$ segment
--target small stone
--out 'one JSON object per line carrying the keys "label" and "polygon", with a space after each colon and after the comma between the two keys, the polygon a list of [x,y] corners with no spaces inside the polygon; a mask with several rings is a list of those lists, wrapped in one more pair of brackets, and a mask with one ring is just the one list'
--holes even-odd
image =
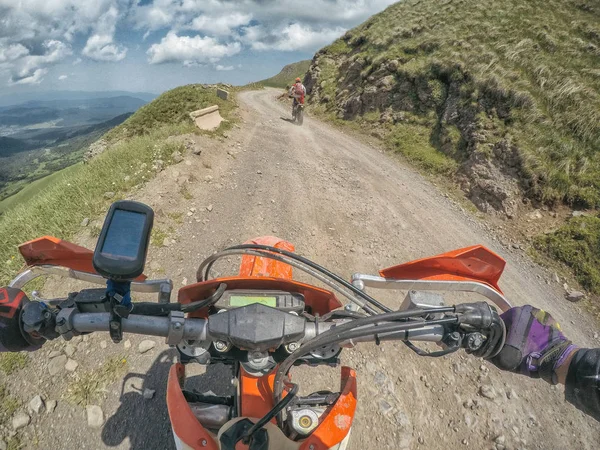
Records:
{"label": "small stone", "polygon": [[100,345],[101,349],[106,349],[108,345],[106,341],[104,340],[100,342]]}
{"label": "small stone", "polygon": [[171,156],[174,163],[179,163],[183,161],[183,158],[180,152],[178,151],[174,151],[176,152],[173,152],[172,156]]}
{"label": "small stone", "polygon": [[496,398],[497,394],[493,387],[488,385],[482,385],[479,390],[480,395],[481,395],[486,398],[491,399],[492,399]]}
{"label": "small stone", "polygon": [[584,299],[586,295],[582,292],[578,291],[571,291],[566,295],[566,299],[571,302],[575,303],[580,301]]}
{"label": "small stone", "polygon": [[67,361],[67,356],[63,355],[60,355],[50,360],[48,364],[48,371],[51,376],[54,376],[60,373],[65,369],[65,365]]}
{"label": "small stone", "polygon": [[213,179],[214,178],[210,175],[206,175],[204,179],[206,183],[207,182],[211,182]]}
{"label": "small stone", "polygon": [[194,213],[198,210],[194,207],[191,207],[190,210],[190,212]]}
{"label": "small stone", "polygon": [[81,223],[81,227],[87,227],[90,221],[90,219],[88,218],[84,218]]}
{"label": "small stone", "polygon": [[560,283],[560,279],[557,273],[555,272],[554,271],[552,278],[553,276],[553,281],[556,283]]}
{"label": "small stone", "polygon": [[517,399],[519,398],[516,392],[512,389],[509,391],[507,391],[506,395],[508,399]]}
{"label": "small stone", "polygon": [[188,284],[188,280],[187,278],[183,278],[182,283],[181,282],[182,286],[186,286]]}
{"label": "small stone", "polygon": [[128,175],[124,177],[124,181],[127,182],[129,182],[131,179],[132,178]]}
{"label": "small stone", "polygon": [[147,352],[152,349],[156,346],[156,342],[152,340],[143,340],[138,346],[138,352],[142,354]]}
{"label": "small stone", "polygon": [[189,217],[193,216],[194,213],[192,211],[188,211],[187,214],[188,218]]}
{"label": "small stone", "polygon": [[519,244],[515,243],[513,243],[512,246],[512,248],[516,249],[520,249],[522,247]]}
{"label": "small stone", "polygon": [[23,412],[19,412],[13,417],[12,422],[12,426],[14,430],[18,430],[25,427],[29,424],[31,419],[29,415]]}
{"label": "small stone", "polygon": [[594,340],[595,339],[598,339],[599,337],[598,331],[597,333],[596,331],[593,335]]}
{"label": "small stone", "polygon": [[565,291],[569,292],[570,290],[570,289],[567,283],[563,283],[563,287]]}
{"label": "small stone", "polygon": [[463,445],[468,445],[468,441],[467,439],[463,439],[462,442]]}
{"label": "small stone", "polygon": [[418,439],[418,443],[422,445],[426,442],[425,441],[423,437],[421,435]]}
{"label": "small stone", "polygon": [[263,171],[259,170],[258,169],[257,174],[261,175],[263,173],[261,172]]}
{"label": "small stone", "polygon": [[201,155],[202,151],[199,147],[195,147],[192,152],[193,154],[198,156]]}
{"label": "small stone", "polygon": [[39,414],[44,411],[45,406],[44,402],[40,395],[37,395],[29,402],[28,407],[29,411],[36,412],[34,413]]}
{"label": "small stone", "polygon": [[115,195],[115,193],[110,191],[109,192],[105,192],[104,194],[104,198],[107,199],[112,199]]}
{"label": "small stone", "polygon": [[128,338],[124,343],[124,348],[126,349],[130,349],[132,345],[130,340]]}
{"label": "small stone", "polygon": [[582,211],[572,211],[571,216],[574,217],[580,217],[585,215],[586,214]]}
{"label": "small stone", "polygon": [[165,247],[169,247],[171,244],[171,239],[169,238],[164,238],[163,241],[162,245]]}
{"label": "small stone", "polygon": [[504,435],[500,435],[494,439],[494,442],[497,444],[504,445],[506,440],[505,436]]}
{"label": "small stone", "polygon": [[46,411],[47,413],[51,413],[55,410],[57,405],[57,401],[55,400],[49,400],[46,404]]}
{"label": "small stone", "polygon": [[65,354],[66,354],[69,358],[73,356],[76,350],[76,349],[73,345],[69,344],[67,344],[64,349]]}
{"label": "small stone", "polygon": [[61,355],[61,352],[56,350],[54,350],[49,353],[48,358],[51,359]]}
{"label": "small stone", "polygon": [[213,210],[213,206],[214,205],[210,204],[206,207],[207,211],[211,212]]}
{"label": "small stone", "polygon": [[86,407],[87,417],[87,422],[89,427],[95,428],[99,428],[103,425],[104,421],[103,411],[100,406],[94,405],[89,405]]}
{"label": "small stone", "polygon": [[70,372],[74,372],[77,368],[79,364],[78,363],[78,362],[72,359],[70,359],[66,362],[65,367],[65,369]]}
{"label": "small stone", "polygon": [[147,400],[152,399],[154,396],[156,391],[151,389],[145,388],[143,392],[143,398]]}

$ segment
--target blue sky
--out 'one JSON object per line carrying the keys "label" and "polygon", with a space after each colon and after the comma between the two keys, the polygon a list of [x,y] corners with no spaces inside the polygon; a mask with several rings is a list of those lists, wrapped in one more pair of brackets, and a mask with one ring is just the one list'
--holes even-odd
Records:
{"label": "blue sky", "polygon": [[222,82],[242,84],[272,76],[285,64],[312,57],[315,51],[394,2],[389,0],[74,0],[0,0],[0,94],[55,90],[120,90],[158,92],[183,84]]}

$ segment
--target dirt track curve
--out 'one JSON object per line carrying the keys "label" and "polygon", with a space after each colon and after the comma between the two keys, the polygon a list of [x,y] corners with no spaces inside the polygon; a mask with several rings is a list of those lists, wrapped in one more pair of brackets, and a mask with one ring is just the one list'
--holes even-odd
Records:
{"label": "dirt track curve", "polygon": [[[173,227],[168,247],[152,248],[149,269],[155,276],[172,276],[177,287],[193,281],[198,261],[213,251],[258,235],[274,234],[294,243],[298,252],[349,278],[353,272],[376,273],[379,268],[481,242],[507,259],[508,265],[500,284],[513,304],[530,303],[551,311],[560,321],[566,334],[581,345],[594,346],[594,326],[577,307],[564,301],[559,285],[547,284],[548,274],[529,262],[521,250],[503,248],[472,216],[414,171],[379,150],[308,116],[302,128],[287,121],[290,108],[276,100],[277,90],[243,92],[240,96],[242,122],[223,143],[210,144],[208,139],[191,136],[186,139],[203,148],[202,156],[186,155],[185,162],[169,167],[132,197],[155,207],[159,227]],[[349,449],[421,449],[471,448],[478,449],[596,449],[600,440],[600,426],[563,400],[563,389],[495,370],[494,366],[461,353],[439,359],[419,358],[400,343],[386,343],[378,347],[372,343],[344,353],[343,362],[357,369],[359,384],[359,405]],[[129,371],[144,374],[146,382],[126,387],[124,397],[120,400],[121,381],[112,384],[102,405],[108,423],[100,430],[87,428],[84,411],[61,398],[69,378],[41,386],[45,397],[59,399],[58,411],[34,420],[33,429],[25,433],[39,437],[39,444],[28,448],[84,448],[121,448],[125,449],[174,448],[165,414],[164,399],[168,349],[158,338],[156,349],[142,355],[137,352],[138,337],[132,337],[133,346],[129,351],[109,343],[106,351],[97,345],[109,336],[93,336],[74,356],[82,367],[92,367],[101,354],[129,354]],[[300,368],[291,372],[303,383],[304,391],[337,387],[339,369]],[[27,374],[20,384],[32,395],[40,390],[40,382]],[[136,390],[144,386],[158,390],[154,399],[144,401]],[[404,294],[380,296],[390,307],[398,307]],[[44,371],[47,362],[36,354],[32,372]],[[183,215],[183,223],[172,222],[173,212]],[[93,239],[82,235],[81,242],[93,247]],[[204,374],[202,380],[215,380],[219,375]],[[49,345],[47,351],[64,347],[63,343]],[[182,185],[188,194],[180,195]]]}

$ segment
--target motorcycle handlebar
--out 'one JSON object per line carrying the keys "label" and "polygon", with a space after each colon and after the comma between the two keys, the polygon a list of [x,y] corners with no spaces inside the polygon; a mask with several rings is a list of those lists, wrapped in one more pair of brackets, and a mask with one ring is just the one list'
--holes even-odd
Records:
{"label": "motorcycle handlebar", "polygon": [[[152,336],[165,337],[168,344],[177,344],[183,340],[204,341],[212,341],[208,328],[208,320],[195,318],[185,318],[177,316],[162,317],[132,314],[121,320],[122,332]],[[109,332],[110,313],[83,313],[73,309],[64,309],[57,319],[63,335],[71,331],[78,333]],[[341,345],[353,345],[360,342],[392,340],[408,340],[438,342],[444,338],[446,332],[443,326],[423,324],[423,326],[415,329],[399,332],[383,333],[376,336],[367,336],[346,341]],[[307,322],[305,326],[305,335],[300,342],[308,342],[337,325],[330,322]]]}

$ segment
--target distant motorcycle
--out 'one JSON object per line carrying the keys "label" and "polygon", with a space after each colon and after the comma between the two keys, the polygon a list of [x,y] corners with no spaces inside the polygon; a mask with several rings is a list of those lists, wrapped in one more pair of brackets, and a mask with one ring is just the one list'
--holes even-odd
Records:
{"label": "distant motorcycle", "polygon": [[303,123],[304,115],[304,102],[301,103],[301,98],[299,95],[291,94],[290,93],[289,97],[295,99],[292,110],[292,121],[296,122],[300,127]]}

